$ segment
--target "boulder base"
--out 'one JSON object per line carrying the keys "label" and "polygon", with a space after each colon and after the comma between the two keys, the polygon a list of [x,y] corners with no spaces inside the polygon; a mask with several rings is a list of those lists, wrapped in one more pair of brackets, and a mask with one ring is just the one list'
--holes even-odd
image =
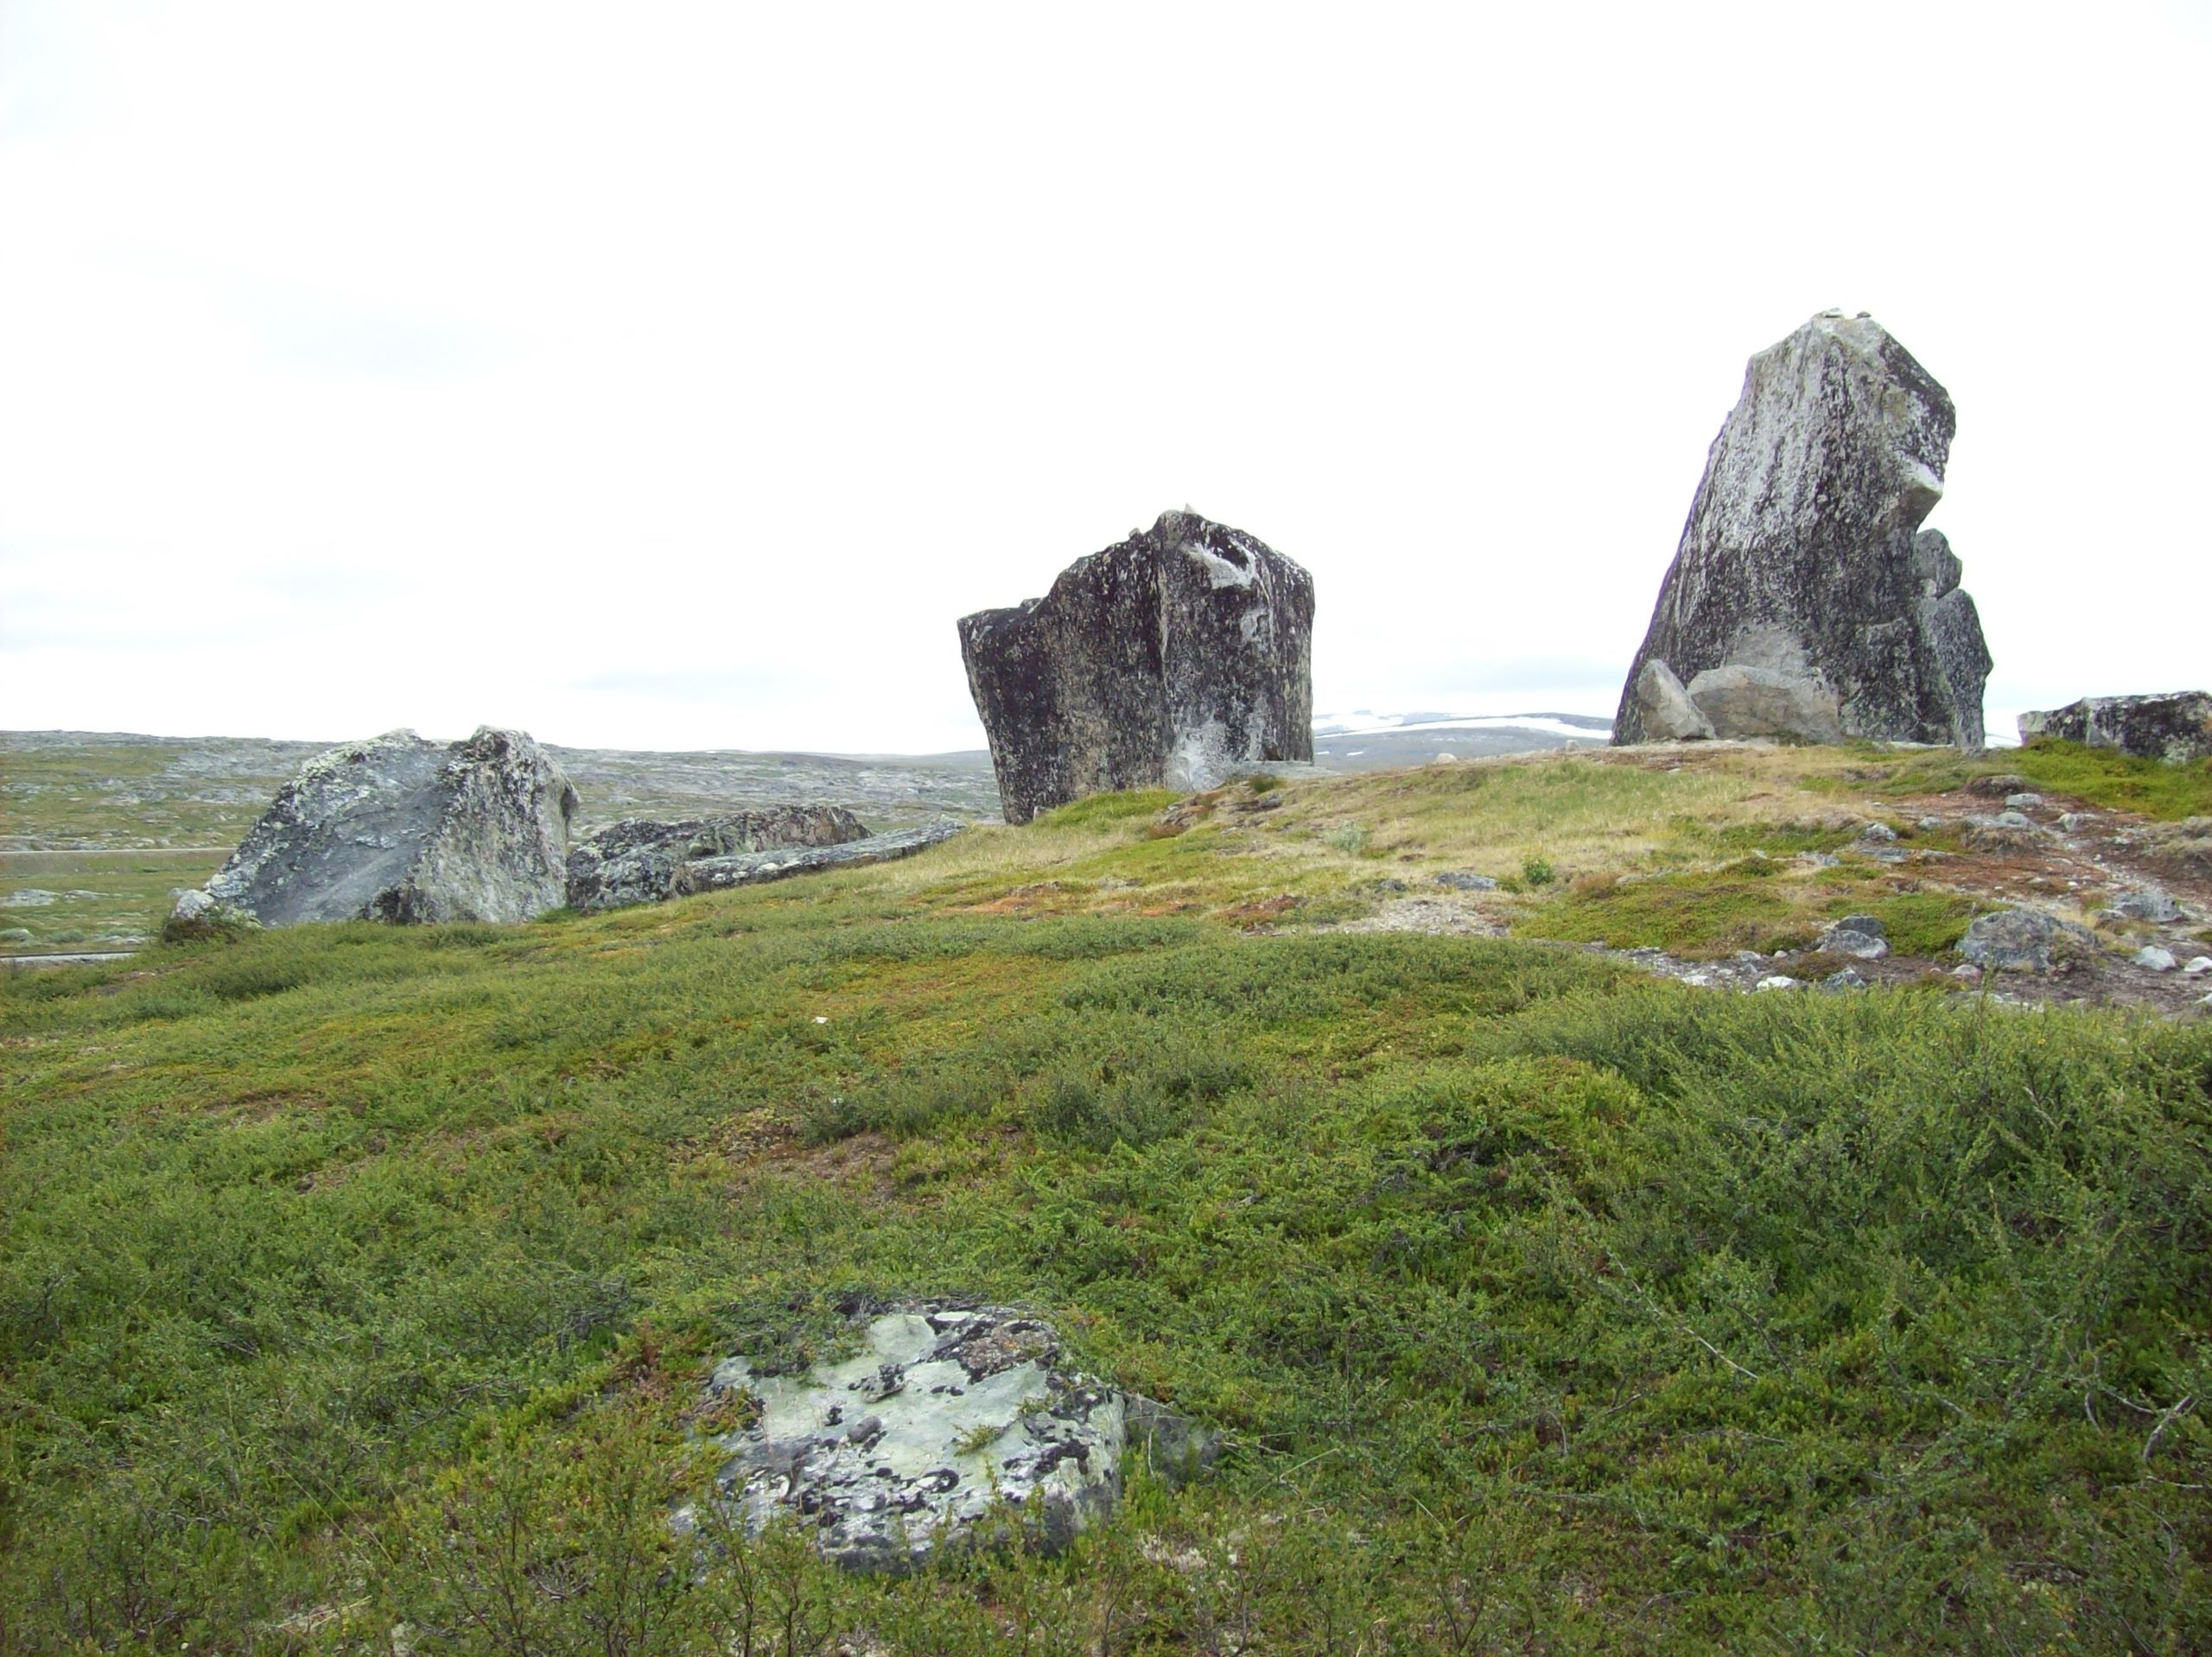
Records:
{"label": "boulder base", "polygon": [[483,727],[464,741],[442,746],[404,730],[321,754],[303,765],[204,891],[215,904],[270,925],[366,918],[397,922],[521,921],[563,903],[569,824],[578,803],[573,786],[526,733]]}
{"label": "boulder base", "polygon": [[[1982,688],[1992,664],[1972,600],[1959,586],[1962,566],[1940,532],[1918,528],[1940,496],[1955,415],[1945,390],[1877,322],[1828,311],[1750,361],[1741,397],[1713,443],[1676,553],[1624,689],[1612,734],[1617,744],[1668,740],[1680,733],[1685,715],[1653,689],[1646,670],[1660,663],[1719,734],[1769,734],[1827,742],[1847,737],[1982,746]],[[1775,683],[1727,682],[1726,702],[1700,694],[1705,675],[1730,669],[1777,676]]]}
{"label": "boulder base", "polygon": [[1026,823],[1038,812],[1094,792],[1160,784],[1198,792],[1268,762],[1312,760],[1310,644],[1314,590],[1308,573],[1250,536],[1189,512],[1166,512],[1151,529],[1069,566],[1043,599],[963,617],[958,628],[972,695],[988,734],[1007,822]]}
{"label": "boulder base", "polygon": [[2193,691],[2171,694],[2086,698],[2056,710],[2026,712],[2018,717],[2018,728],[2024,742],[2049,737],[2177,764],[2212,757],[2212,694]]}

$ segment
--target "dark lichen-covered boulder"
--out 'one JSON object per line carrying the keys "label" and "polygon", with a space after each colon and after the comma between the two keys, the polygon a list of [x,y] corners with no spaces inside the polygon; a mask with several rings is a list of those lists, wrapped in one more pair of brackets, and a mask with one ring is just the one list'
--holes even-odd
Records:
{"label": "dark lichen-covered boulder", "polygon": [[573,846],[567,857],[567,900],[571,908],[594,911],[662,900],[671,895],[679,869],[693,860],[785,848],[828,847],[866,838],[868,829],[849,809],[837,806],[783,804],[711,817],[667,821],[626,819],[591,834]]}
{"label": "dark lichen-covered boulder", "polygon": [[2018,719],[2024,742],[2048,737],[2177,764],[2212,757],[2212,695],[2200,690],[2167,694],[2085,698],[2056,710],[2024,712]]}
{"label": "dark lichen-covered boulder", "polygon": [[1166,512],[1153,527],[1067,568],[1043,599],[963,617],[958,627],[972,695],[988,734],[1006,821],[1026,823],[1038,812],[1094,792],[1160,784],[1194,791],[1216,786],[1237,771],[1273,762],[1312,760],[1310,648],[1314,587],[1307,572],[1250,536],[1189,512]]}
{"label": "dark lichen-covered boulder", "polygon": [[204,890],[214,904],[269,925],[365,918],[404,923],[524,920],[563,904],[569,824],[579,801],[569,782],[526,733],[483,727],[465,740],[442,746],[403,730],[326,752],[307,762]]}
{"label": "dark lichen-covered boulder", "polygon": [[1941,533],[1918,527],[1940,497],[1955,417],[1949,396],[1902,346],[1870,318],[1827,311],[1750,361],[1741,397],[1716,439],[1645,638],[1630,670],[1614,726],[1615,742],[1636,743],[1700,733],[1663,689],[1676,682],[1719,737],[1777,735],[1815,742],[1850,737],[1983,746],[1982,691],[1991,664],[1973,600],[1960,587],[1961,566]]}

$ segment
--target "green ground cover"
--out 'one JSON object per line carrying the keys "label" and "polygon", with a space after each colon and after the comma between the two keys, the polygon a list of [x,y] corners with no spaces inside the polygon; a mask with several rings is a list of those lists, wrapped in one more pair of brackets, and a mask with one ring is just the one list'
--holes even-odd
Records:
{"label": "green ground cover", "polygon": [[[1552,781],[1430,774],[1298,787],[1279,810],[1148,841],[1160,800],[1090,802],[1023,830],[978,831],[906,863],[601,917],[504,927],[300,929],[0,982],[0,1650],[521,1651],[2184,1651],[2212,1647],[2212,1028],[1911,994],[1733,998],[1689,991],[1542,944],[1422,936],[1246,936],[1239,917],[1268,893],[1343,903],[1381,867],[1556,860],[1559,879],[1516,902],[1598,908],[1670,878],[1573,887],[1605,847],[1659,867],[1690,832],[1652,820],[1650,771],[1621,765],[1628,803],[1580,759]],[[703,1474],[683,1435],[715,1356],[824,1340],[841,1299],[950,1292],[1033,1305],[1103,1372],[1226,1429],[1233,1448],[1214,1476],[1174,1492],[1141,1479],[1120,1516],[1059,1559],[985,1555],[891,1584],[832,1577],[788,1536],[741,1542],[701,1577],[664,1521]],[[1758,760],[1673,777],[1698,836],[1803,807]],[[1751,874],[1735,845],[1721,883],[1804,883],[1790,911],[1898,902],[1837,871]],[[1892,929],[1949,922],[1892,908]]]}
{"label": "green ground cover", "polygon": [[11,952],[60,952],[133,948],[154,934],[172,903],[175,889],[201,885],[219,869],[227,851],[156,848],[51,852],[0,852],[0,949]]}

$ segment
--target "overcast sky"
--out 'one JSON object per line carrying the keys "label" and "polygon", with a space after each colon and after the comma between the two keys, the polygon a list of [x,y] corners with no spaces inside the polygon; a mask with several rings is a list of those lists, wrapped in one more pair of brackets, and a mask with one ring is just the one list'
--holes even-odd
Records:
{"label": "overcast sky", "polygon": [[2212,683],[2212,332],[2207,327],[2212,9],[2202,4],[1447,7],[499,4],[0,0],[0,726],[346,738],[406,724],[445,737],[493,721],[574,745],[918,750],[981,746],[953,630],[958,614],[1039,594],[1064,565],[1184,504],[1258,535],[1316,576],[1315,706],[1611,712],[1745,359],[1827,306],[1872,312],[1950,389],[1961,412],[1946,497],[1929,522],[1950,534],[1996,657],[1991,721],[2080,695]]}

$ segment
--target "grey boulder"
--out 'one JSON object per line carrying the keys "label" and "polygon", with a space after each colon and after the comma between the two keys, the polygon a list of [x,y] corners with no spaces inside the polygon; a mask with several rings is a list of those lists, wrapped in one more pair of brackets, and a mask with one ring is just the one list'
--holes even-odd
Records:
{"label": "grey boulder", "polygon": [[1973,600],[1959,585],[1962,566],[1940,532],[1918,528],[1939,498],[1956,417],[1948,394],[1878,323],[1831,310],[1751,359],[1740,399],[1713,443],[1679,545],[1624,689],[1612,733],[1617,744],[1661,739],[1645,669],[1661,662],[1719,734],[1773,735],[1826,743],[1847,737],[1982,746],[1982,692],[1991,663]]}
{"label": "grey boulder", "polygon": [[1161,785],[1197,792],[1272,762],[1313,759],[1310,644],[1314,595],[1310,575],[1251,536],[1186,511],[1163,513],[1152,528],[1068,567],[1042,599],[968,615],[957,624],[971,694],[986,729],[1007,822],[1027,823],[1039,812],[1094,792]]}
{"label": "grey boulder", "polygon": [[2024,743],[2044,738],[2061,740],[2178,764],[2212,757],[2212,693],[2190,691],[2169,694],[2085,698],[2056,710],[2031,711],[2020,714],[2018,726]]}
{"label": "grey boulder", "polygon": [[913,855],[961,833],[966,825],[949,819],[827,846],[799,847],[693,859],[678,866],[672,879],[670,895],[679,896],[766,883],[798,875],[859,867]]}
{"label": "grey boulder", "polygon": [[2094,937],[2086,928],[2037,910],[2014,907],[1977,917],[1970,924],[1958,949],[1967,962],[1987,971],[2047,971],[2058,961],[2087,956],[2094,949]]}
{"label": "grey boulder", "polygon": [[1043,1551],[1055,1551],[1113,1510],[1121,1496],[1124,1456],[1133,1445],[1148,1448],[1166,1472],[1186,1471],[1211,1458],[1211,1440],[1160,1406],[1124,1394],[1071,1363],[1052,1324],[1007,1308],[928,1304],[855,1317],[852,1355],[796,1374],[766,1374],[741,1354],[720,1363],[709,1383],[706,1415],[737,1413],[741,1424],[711,1438],[726,1459],[715,1478],[715,1498],[732,1516],[755,1532],[782,1518],[803,1525],[824,1558],[851,1570],[892,1574],[913,1571],[943,1549],[1002,1537],[1009,1516]]}
{"label": "grey boulder", "polygon": [[365,918],[403,923],[524,920],[563,904],[569,826],[579,802],[566,778],[525,733],[481,727],[467,740],[442,746],[401,730],[308,759],[204,890],[214,903],[270,925]]}
{"label": "grey boulder", "polygon": [[2108,905],[2108,912],[2128,918],[2161,924],[2173,922],[2182,918],[2183,910],[2171,896],[2158,886],[2142,886],[2126,889],[2117,895]]}
{"label": "grey boulder", "polygon": [[1709,722],[1711,732],[1722,738],[1783,737],[1820,742],[1838,742],[1844,735],[1834,695],[1809,676],[1732,663],[1700,672],[1690,684],[1689,699]]}
{"label": "grey boulder", "polygon": [[1646,661],[1634,681],[1631,694],[1637,705],[1644,740],[1656,741],[1712,740],[1717,733],[1713,722],[1692,699],[1691,695],[1665,662],[1655,658]]}
{"label": "grey boulder", "polygon": [[1845,955],[1868,961],[1884,959],[1891,953],[1883,923],[1876,917],[1866,915],[1843,917],[1827,928],[1815,947],[1822,953]]}
{"label": "grey boulder", "polygon": [[663,822],[629,818],[597,831],[572,846],[566,861],[567,903],[580,911],[597,911],[664,899],[670,896],[679,867],[697,859],[790,848],[832,846],[866,838],[868,828],[850,810],[836,806],[786,804],[709,818]]}

